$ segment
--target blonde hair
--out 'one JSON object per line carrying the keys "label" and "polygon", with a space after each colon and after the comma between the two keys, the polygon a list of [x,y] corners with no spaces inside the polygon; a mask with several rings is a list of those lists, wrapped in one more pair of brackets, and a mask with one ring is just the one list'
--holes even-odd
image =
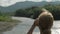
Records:
{"label": "blonde hair", "polygon": [[[42,13],[38,17],[39,18],[41,15],[46,14],[46,15],[51,15],[51,17],[53,17],[52,14],[49,11],[44,8],[41,9]],[[44,13],[42,14],[42,13]]]}
{"label": "blonde hair", "polygon": [[40,9],[44,12],[50,12],[44,8]]}

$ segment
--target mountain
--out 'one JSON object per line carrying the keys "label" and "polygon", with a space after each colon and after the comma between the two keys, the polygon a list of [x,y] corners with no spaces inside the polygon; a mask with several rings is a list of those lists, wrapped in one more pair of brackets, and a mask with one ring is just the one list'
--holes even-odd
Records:
{"label": "mountain", "polygon": [[45,5],[49,3],[53,5],[57,5],[60,4],[60,1],[52,2],[45,2],[47,1],[37,2],[30,1],[27,1],[23,2],[17,2],[17,3],[7,7],[4,7],[0,6],[0,11],[5,12],[13,12],[19,9],[23,9],[35,6],[41,6]]}

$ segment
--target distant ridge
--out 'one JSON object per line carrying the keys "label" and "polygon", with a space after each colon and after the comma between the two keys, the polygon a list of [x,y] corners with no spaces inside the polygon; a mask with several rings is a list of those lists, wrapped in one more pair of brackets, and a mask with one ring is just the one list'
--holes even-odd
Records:
{"label": "distant ridge", "polygon": [[49,3],[53,5],[57,5],[60,4],[60,1],[52,2],[45,2],[47,1],[38,2],[26,1],[24,2],[17,2],[17,3],[7,7],[4,7],[0,6],[0,11],[5,12],[12,12],[17,10],[18,9],[22,9],[31,7],[36,6],[41,6],[45,5]]}

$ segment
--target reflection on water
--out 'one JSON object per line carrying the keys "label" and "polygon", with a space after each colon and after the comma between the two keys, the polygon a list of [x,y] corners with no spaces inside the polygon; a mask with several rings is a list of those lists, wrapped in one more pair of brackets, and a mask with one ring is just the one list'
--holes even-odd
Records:
{"label": "reflection on water", "polygon": [[[29,18],[23,18],[23,17],[13,17],[13,19],[21,20],[22,21],[22,23],[20,23],[10,31],[5,31],[5,32],[3,32],[3,34],[26,34],[30,28],[34,21],[34,20]],[[52,30],[52,34],[59,34],[60,32],[59,31],[60,31],[59,27],[60,27],[60,23],[59,23],[60,21],[54,21],[54,24],[51,30]],[[39,34],[39,30],[37,26],[34,31],[33,34]],[[2,34],[2,33],[1,33]]]}

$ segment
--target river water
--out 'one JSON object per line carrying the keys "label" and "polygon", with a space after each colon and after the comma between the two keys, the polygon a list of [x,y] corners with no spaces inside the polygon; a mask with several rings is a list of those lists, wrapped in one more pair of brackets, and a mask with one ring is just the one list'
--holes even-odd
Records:
{"label": "river water", "polygon": [[[3,34],[26,34],[30,28],[34,21],[34,19],[22,17],[11,17],[14,19],[22,21],[22,22],[15,26],[12,30],[3,32]],[[52,34],[60,34],[60,27],[59,29],[60,25],[60,21],[54,21],[54,22],[53,26],[51,30],[52,30]],[[37,26],[34,30],[33,34],[40,34],[38,27]]]}

